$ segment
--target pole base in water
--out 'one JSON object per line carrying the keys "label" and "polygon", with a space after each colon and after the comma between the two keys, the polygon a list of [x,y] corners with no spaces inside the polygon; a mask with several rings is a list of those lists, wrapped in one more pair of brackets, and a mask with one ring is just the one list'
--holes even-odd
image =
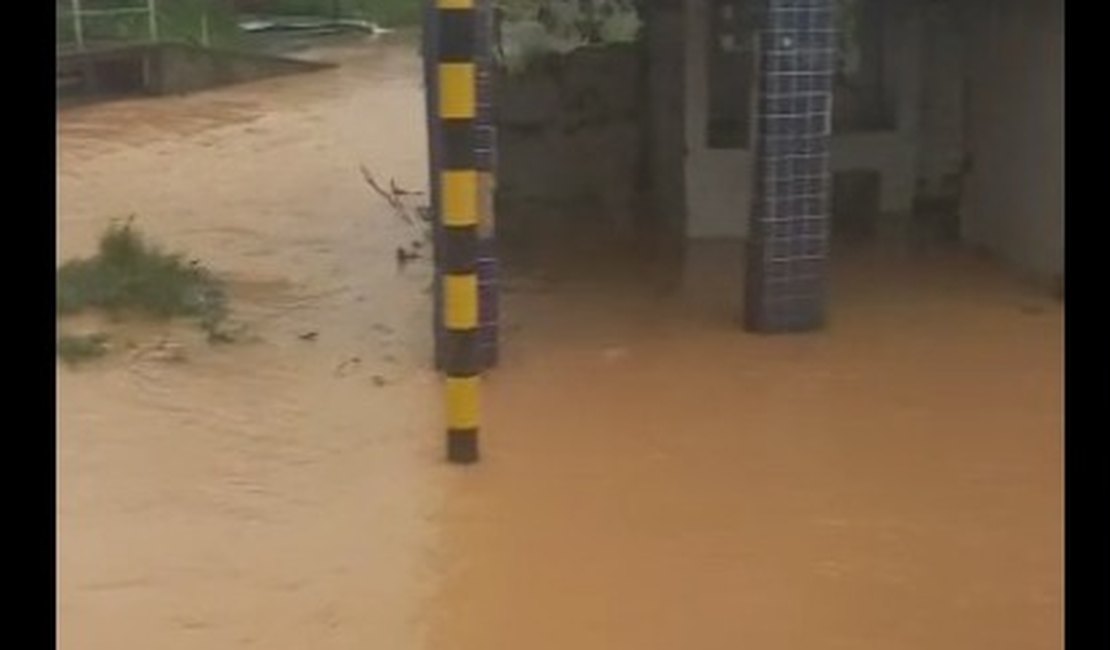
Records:
{"label": "pole base in water", "polygon": [[447,441],[447,458],[450,463],[467,464],[478,462],[479,457],[478,440],[478,432],[475,428],[470,430],[449,430]]}

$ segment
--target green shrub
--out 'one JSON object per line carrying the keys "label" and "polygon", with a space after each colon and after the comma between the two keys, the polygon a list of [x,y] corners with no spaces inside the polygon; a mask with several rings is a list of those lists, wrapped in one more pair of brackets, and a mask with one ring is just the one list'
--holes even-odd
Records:
{"label": "green shrub", "polygon": [[72,365],[103,356],[108,350],[108,339],[107,335],[100,333],[84,335],[60,335],[57,344],[57,354],[67,364]]}
{"label": "green shrub", "polygon": [[186,262],[181,254],[167,254],[145,240],[128,220],[124,225],[114,224],[101,236],[97,255],[91,258],[68,261],[57,270],[56,310],[60,314],[73,314],[89,308],[98,308],[113,313],[135,311],[161,318],[180,316],[200,318],[203,327],[216,327],[225,316],[227,309],[226,293],[221,282],[209,271],[195,262]]}

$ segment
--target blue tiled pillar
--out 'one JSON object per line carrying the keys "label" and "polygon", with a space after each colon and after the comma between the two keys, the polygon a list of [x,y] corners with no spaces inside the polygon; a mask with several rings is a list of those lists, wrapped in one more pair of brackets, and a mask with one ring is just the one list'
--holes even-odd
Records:
{"label": "blue tiled pillar", "polygon": [[833,0],[763,0],[760,22],[756,158],[753,201],[747,256],[744,320],[747,330],[768,333],[822,329],[826,319],[827,254],[830,187],[829,151],[835,45]]}

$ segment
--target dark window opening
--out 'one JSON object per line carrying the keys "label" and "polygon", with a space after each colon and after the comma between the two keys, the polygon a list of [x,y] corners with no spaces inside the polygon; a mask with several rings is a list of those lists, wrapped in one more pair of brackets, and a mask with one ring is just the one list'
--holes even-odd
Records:
{"label": "dark window opening", "polygon": [[755,54],[755,26],[751,0],[711,0],[709,17],[708,64],[707,73],[708,95],[706,145],[712,149],[749,149],[752,105],[751,99]]}

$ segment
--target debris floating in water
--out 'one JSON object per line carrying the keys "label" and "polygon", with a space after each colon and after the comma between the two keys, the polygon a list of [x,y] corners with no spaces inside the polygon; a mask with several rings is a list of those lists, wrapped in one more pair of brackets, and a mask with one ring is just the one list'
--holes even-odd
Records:
{"label": "debris floating in water", "polygon": [[419,253],[407,250],[402,247],[398,247],[396,250],[396,259],[398,268],[403,268],[407,263],[421,257]]}
{"label": "debris floating in water", "polygon": [[347,376],[356,367],[361,363],[361,357],[355,356],[341,362],[336,368],[334,372],[335,376],[340,377]]}

